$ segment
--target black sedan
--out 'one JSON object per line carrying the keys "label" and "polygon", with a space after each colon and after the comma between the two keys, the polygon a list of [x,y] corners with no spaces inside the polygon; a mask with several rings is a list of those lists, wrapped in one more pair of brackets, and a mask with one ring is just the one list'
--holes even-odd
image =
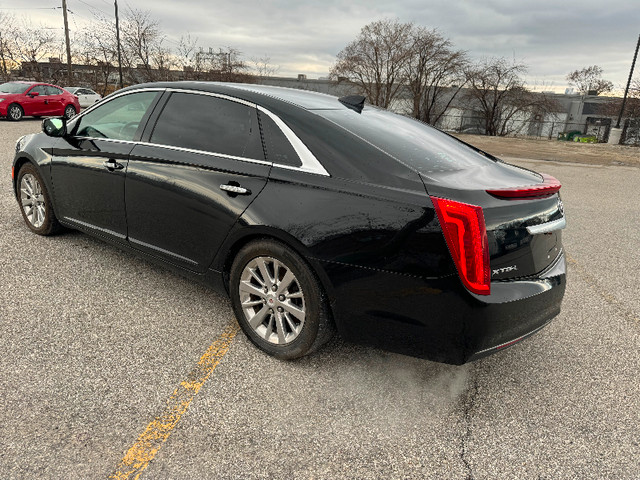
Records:
{"label": "black sedan", "polygon": [[44,132],[19,139],[12,171],[14,191],[27,226],[36,234],[49,235],[66,228],[80,230],[157,261],[229,294],[238,322],[253,344],[277,358],[289,359],[308,354],[326,342],[336,330],[346,339],[437,361],[460,364],[505,348],[539,330],[558,314],[565,289],[565,262],[560,232],[566,223],[557,180],[504,162],[420,122],[364,104],[363,96],[340,97],[267,86],[213,83],[185,82],[138,85],[121,90],[71,120],[49,119],[43,122]]}

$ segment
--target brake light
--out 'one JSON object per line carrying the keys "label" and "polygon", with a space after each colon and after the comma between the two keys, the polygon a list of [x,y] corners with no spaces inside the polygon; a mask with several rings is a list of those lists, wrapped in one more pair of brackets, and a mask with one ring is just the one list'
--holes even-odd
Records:
{"label": "brake light", "polygon": [[481,207],[432,196],[430,196],[435,208],[449,249],[463,284],[473,293],[484,295],[490,295],[490,267],[487,234],[483,212]]}
{"label": "brake light", "polygon": [[561,183],[555,178],[546,174],[541,174],[543,178],[542,183],[532,185],[501,189],[485,190],[492,195],[501,198],[522,199],[549,196],[558,192],[561,187]]}

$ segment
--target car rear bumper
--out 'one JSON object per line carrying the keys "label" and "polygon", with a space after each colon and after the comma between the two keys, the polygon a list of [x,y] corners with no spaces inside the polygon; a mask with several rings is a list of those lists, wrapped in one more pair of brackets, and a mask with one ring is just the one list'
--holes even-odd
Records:
{"label": "car rear bumper", "polygon": [[457,276],[438,279],[427,279],[330,263],[323,265],[334,290],[335,301],[333,309],[339,331],[345,339],[379,347],[383,349],[445,363],[460,364],[475,360],[504,349],[535,333],[547,324],[559,313],[566,284],[566,265],[563,252],[539,278],[517,281],[492,282],[492,294],[488,296],[471,294],[462,285]]}

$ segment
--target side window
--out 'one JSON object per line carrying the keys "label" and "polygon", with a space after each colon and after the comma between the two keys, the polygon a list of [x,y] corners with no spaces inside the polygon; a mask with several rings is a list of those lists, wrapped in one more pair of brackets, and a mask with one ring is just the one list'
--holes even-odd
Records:
{"label": "side window", "polygon": [[63,93],[62,89],[52,86],[45,86],[45,90],[47,95],[59,95]]}
{"label": "side window", "polygon": [[79,123],[76,127],[75,135],[83,137],[104,138],[132,141],[135,137],[142,120],[158,92],[141,92],[120,96],[96,108],[80,118]]}
{"label": "side window", "polygon": [[294,149],[284,134],[271,118],[263,112],[259,112],[259,117],[265,141],[267,160],[277,164],[298,167],[302,165],[302,163]]}
{"label": "side window", "polygon": [[34,93],[38,93],[40,97],[41,96],[46,95],[46,87],[43,85],[38,85],[34,87],[27,93],[31,94]]}
{"label": "side window", "polygon": [[236,102],[206,95],[185,93],[172,94],[159,117],[150,139],[151,143],[174,146],[253,159],[264,160],[264,155],[259,128],[256,109]]}

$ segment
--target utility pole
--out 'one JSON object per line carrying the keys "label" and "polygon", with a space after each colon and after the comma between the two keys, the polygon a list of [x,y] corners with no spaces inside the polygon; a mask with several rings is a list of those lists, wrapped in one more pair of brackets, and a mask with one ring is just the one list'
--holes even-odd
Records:
{"label": "utility pole", "polygon": [[119,78],[119,85],[121,89],[124,87],[123,82],[122,63],[121,58],[121,54],[120,31],[119,26],[118,5],[117,0],[114,0],[115,12],[116,27],[117,45],[118,58]]}
{"label": "utility pole", "polygon": [[68,85],[72,85],[74,84],[73,80],[72,63],[70,44],[68,24],[67,13],[67,4],[66,0],[62,0],[62,5],[64,22],[65,36],[66,45],[67,61],[67,65]]}
{"label": "utility pole", "polygon": [[638,40],[635,51],[628,80],[625,91],[620,111],[615,128],[620,128],[621,117],[622,117],[624,110],[628,93],[632,79],[634,71],[636,60],[638,55],[638,51],[640,47],[640,34]]}

